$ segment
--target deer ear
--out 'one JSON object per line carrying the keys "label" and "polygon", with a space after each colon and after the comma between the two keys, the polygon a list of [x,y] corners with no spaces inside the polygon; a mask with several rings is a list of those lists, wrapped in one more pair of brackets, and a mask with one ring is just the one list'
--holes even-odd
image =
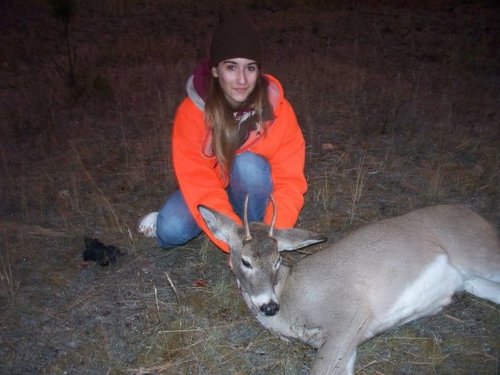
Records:
{"label": "deer ear", "polygon": [[227,243],[230,243],[230,239],[234,236],[237,230],[237,225],[234,221],[227,217],[203,205],[199,205],[198,209],[207,226],[214,236],[218,239]]}
{"label": "deer ear", "polygon": [[278,251],[291,251],[295,250],[314,244],[326,241],[328,237],[314,232],[296,228],[288,229],[275,230],[274,237],[276,238],[278,245]]}

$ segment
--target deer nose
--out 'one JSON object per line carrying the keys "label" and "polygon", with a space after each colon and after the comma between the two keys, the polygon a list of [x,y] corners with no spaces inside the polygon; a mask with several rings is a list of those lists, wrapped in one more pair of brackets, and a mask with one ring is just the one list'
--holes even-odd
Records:
{"label": "deer nose", "polygon": [[280,307],[278,303],[273,301],[269,302],[260,306],[260,311],[266,315],[267,316],[273,316],[279,311]]}

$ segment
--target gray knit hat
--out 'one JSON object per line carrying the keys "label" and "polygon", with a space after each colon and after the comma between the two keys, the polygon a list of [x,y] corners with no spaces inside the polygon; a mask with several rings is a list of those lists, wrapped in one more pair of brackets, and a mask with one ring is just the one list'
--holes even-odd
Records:
{"label": "gray knit hat", "polygon": [[210,51],[210,66],[213,66],[224,60],[234,58],[245,58],[261,62],[261,41],[258,32],[255,27],[249,16],[242,8],[225,6],[221,10],[220,15],[219,24],[213,36]]}

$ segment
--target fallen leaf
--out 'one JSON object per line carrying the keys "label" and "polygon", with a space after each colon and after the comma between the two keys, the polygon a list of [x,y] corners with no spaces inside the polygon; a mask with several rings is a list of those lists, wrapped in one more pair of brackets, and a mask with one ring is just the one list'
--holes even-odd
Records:
{"label": "fallen leaf", "polygon": [[208,283],[206,280],[200,279],[196,279],[198,280],[194,280],[192,284],[195,287],[203,288],[205,287],[209,284]]}

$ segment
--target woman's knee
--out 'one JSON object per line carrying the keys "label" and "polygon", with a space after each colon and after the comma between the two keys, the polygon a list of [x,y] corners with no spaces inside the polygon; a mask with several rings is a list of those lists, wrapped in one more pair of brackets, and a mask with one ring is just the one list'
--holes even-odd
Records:
{"label": "woman's knee", "polygon": [[188,225],[179,217],[171,218],[173,217],[165,218],[159,215],[158,217],[157,230],[157,234],[158,244],[163,248],[169,248],[182,245],[188,242],[199,234],[200,231],[193,230],[193,226],[188,223]]}
{"label": "woman's knee", "polygon": [[198,235],[201,231],[188,209],[180,192],[176,192],[169,198],[164,206],[159,212],[157,220],[157,232],[158,244],[163,248],[170,248],[184,244]]}
{"label": "woman's knee", "polygon": [[233,162],[231,174],[231,183],[235,184],[241,187],[245,186],[247,190],[256,188],[260,190],[264,188],[266,190],[271,191],[272,182],[271,177],[271,171],[269,163],[264,157],[251,152],[246,152],[236,156]]}
{"label": "woman's knee", "polygon": [[247,216],[250,221],[261,221],[264,217],[266,207],[268,203],[269,197],[273,189],[270,166],[267,160],[261,156],[253,153],[247,152],[236,157],[233,167],[230,182],[228,188],[228,195],[235,212],[242,218],[244,214],[244,203],[247,196],[249,197],[249,202],[247,210]]}

